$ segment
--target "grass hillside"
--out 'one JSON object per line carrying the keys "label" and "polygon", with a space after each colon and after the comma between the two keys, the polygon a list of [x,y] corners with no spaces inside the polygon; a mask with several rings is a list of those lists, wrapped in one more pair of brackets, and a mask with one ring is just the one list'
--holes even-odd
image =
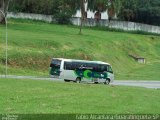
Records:
{"label": "grass hillside", "polygon": [[83,114],[155,114],[155,115],[160,113],[160,106],[159,102],[160,96],[159,97],[160,91],[159,89],[150,89],[135,87],[130,87],[110,86],[90,84],[62,83],[64,82],[41,81],[27,80],[5,79],[0,79],[0,114],[7,114],[11,113],[18,114],[55,114],[53,113],[60,114],[76,114],[74,113]]}
{"label": "grass hillside", "polygon": [[[9,62],[8,74],[25,75],[32,75],[37,76],[39,75],[44,76],[48,76],[49,66],[51,58],[55,57],[59,57],[76,59],[98,60],[110,63],[113,67],[116,77],[116,79],[129,79],[152,80],[160,80],[160,36],[146,35],[135,34],[120,32],[113,32],[98,30],[88,29],[90,28],[83,29],[83,35],[78,35],[79,29],[78,27],[61,25],[49,24],[41,22],[36,22],[25,20],[9,20],[8,29],[8,46]],[[4,74],[5,70],[4,68],[5,62],[5,26],[0,26],[0,74]],[[130,57],[129,58],[129,54],[145,57],[147,62],[146,64],[140,64]]]}

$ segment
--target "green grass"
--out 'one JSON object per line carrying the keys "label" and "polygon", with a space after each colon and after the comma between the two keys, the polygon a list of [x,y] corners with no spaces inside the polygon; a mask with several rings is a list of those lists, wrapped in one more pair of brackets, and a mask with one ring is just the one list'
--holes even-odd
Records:
{"label": "green grass", "polygon": [[[8,42],[9,46],[8,49],[9,59],[8,63],[9,63],[8,74],[24,75],[43,76],[48,76],[49,66],[51,58],[56,57],[62,57],[66,58],[77,59],[98,60],[110,63],[113,67],[115,74],[115,79],[152,80],[160,80],[160,54],[160,36],[148,35],[143,35],[130,33],[109,31],[100,30],[85,28],[83,30],[83,35],[78,35],[79,31],[78,27],[73,26],[50,24],[41,22],[37,22],[28,20],[18,20],[10,19],[8,26]],[[0,34],[1,32],[0,41],[0,74],[5,74],[4,64],[5,66],[5,26],[0,26]],[[129,56],[129,54],[137,55],[146,58],[147,63],[143,65],[138,63]]]}
{"label": "green grass", "polygon": [[159,93],[160,95],[160,89],[149,89],[137,87],[131,87],[109,86],[103,85],[87,84],[65,83],[61,82],[45,81],[23,80],[19,79],[20,80],[12,79],[2,79],[1,77],[0,82],[0,113],[11,114],[69,114],[77,114],[75,113],[82,114],[120,114],[160,114],[160,103],[159,105],[160,98]]}

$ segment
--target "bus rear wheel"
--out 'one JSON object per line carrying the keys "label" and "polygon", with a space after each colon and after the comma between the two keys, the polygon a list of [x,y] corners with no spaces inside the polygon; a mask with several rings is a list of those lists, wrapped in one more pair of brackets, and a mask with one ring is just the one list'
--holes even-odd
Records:
{"label": "bus rear wheel", "polygon": [[105,79],[107,80],[103,83],[106,85],[109,85],[110,81],[110,79]]}
{"label": "bus rear wheel", "polygon": [[79,77],[77,77],[75,82],[78,83],[82,82],[81,81],[81,78]]}

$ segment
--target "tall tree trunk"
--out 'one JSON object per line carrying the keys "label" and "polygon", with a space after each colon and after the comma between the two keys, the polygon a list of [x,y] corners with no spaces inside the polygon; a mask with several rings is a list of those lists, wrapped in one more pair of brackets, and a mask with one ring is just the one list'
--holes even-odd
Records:
{"label": "tall tree trunk", "polygon": [[84,22],[85,16],[85,1],[87,0],[80,0],[81,10],[81,21],[79,34],[82,34],[82,27]]}
{"label": "tall tree trunk", "polygon": [[108,16],[108,20],[109,24],[108,22],[108,28],[110,25],[111,20],[115,17],[116,13],[118,13],[118,12],[120,8],[120,6],[119,8],[120,4],[119,0],[110,0],[110,4],[109,2],[110,6],[109,4],[107,11]]}
{"label": "tall tree trunk", "polygon": [[0,0],[0,23],[1,23],[5,24],[5,18],[7,15],[7,14],[9,3],[10,0]]}

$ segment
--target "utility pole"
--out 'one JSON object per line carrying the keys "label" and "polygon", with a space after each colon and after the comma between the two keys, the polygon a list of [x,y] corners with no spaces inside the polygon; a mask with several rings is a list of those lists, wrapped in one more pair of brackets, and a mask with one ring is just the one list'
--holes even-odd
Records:
{"label": "utility pole", "polygon": [[3,11],[1,9],[0,11],[4,17],[5,19],[5,26],[6,24],[5,30],[6,32],[5,37],[6,38],[5,41],[6,39],[5,47],[6,45],[5,50],[5,78],[7,78],[7,74],[8,70],[7,71],[8,63],[8,39],[7,26],[7,17]]}

